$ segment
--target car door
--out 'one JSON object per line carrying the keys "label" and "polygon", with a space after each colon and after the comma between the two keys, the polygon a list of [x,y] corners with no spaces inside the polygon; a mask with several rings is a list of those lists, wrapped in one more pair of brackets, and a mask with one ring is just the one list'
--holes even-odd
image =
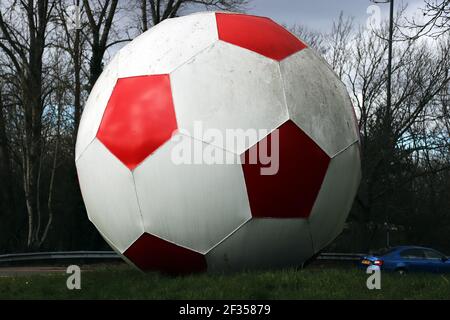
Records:
{"label": "car door", "polygon": [[446,262],[446,257],[442,254],[434,250],[428,249],[424,249],[425,256],[429,267],[434,272],[443,273],[447,271],[446,269],[448,264]]}
{"label": "car door", "polygon": [[425,272],[427,271],[427,262],[425,258],[425,255],[422,249],[417,249],[413,248],[415,249],[407,249],[401,252],[400,255],[401,256],[406,267],[408,271],[412,271]]}

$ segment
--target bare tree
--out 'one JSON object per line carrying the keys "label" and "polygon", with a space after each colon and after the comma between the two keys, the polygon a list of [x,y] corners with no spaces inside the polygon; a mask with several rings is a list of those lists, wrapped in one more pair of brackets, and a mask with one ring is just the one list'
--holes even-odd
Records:
{"label": "bare tree", "polygon": [[[385,57],[387,46],[386,37],[387,27],[380,30],[371,30],[361,29],[351,38],[352,46],[345,52],[349,60],[345,63],[338,59],[334,68],[343,72],[343,80],[348,84],[349,90],[359,114],[359,123],[362,139],[362,150],[363,178],[357,200],[360,209],[353,211],[353,219],[360,222],[364,238],[362,251],[370,248],[371,240],[379,227],[385,222],[395,218],[392,211],[395,204],[395,195],[405,184],[425,175],[433,174],[450,168],[446,163],[428,165],[422,162],[413,164],[419,166],[425,169],[419,173],[407,168],[411,157],[438,147],[430,144],[424,146],[422,143],[425,135],[417,136],[414,129],[420,124],[428,128],[435,125],[426,115],[433,105],[433,114],[438,114],[437,108],[442,108],[442,104],[436,104],[436,100],[449,84],[450,56],[450,46],[447,38],[427,45],[423,42],[411,41],[398,43],[394,52],[393,69],[393,83],[394,91],[391,109],[391,117],[386,116],[385,77],[387,65]],[[429,130],[426,135],[432,136]],[[446,148],[445,144],[438,148]]]}
{"label": "bare tree", "polygon": [[314,49],[321,55],[326,55],[327,51],[331,47],[327,43],[326,39],[323,33],[313,30],[312,30],[307,27],[303,25],[299,25],[295,24],[295,25],[289,27],[285,26],[287,29],[303,41],[310,47]]}
{"label": "bare tree", "polygon": [[[142,28],[144,31],[148,29],[149,25],[148,16],[151,16],[151,27],[166,19],[178,16],[183,9],[196,7],[200,9],[231,11],[243,11],[247,8],[248,2],[247,0],[170,0],[166,1],[154,0],[140,0]],[[150,15],[147,14],[149,10]]]}
{"label": "bare tree", "polygon": [[103,58],[106,51],[109,47],[115,44],[109,42],[109,38],[115,15],[116,15],[117,11],[118,0],[106,0],[98,1],[96,6],[92,5],[89,0],[83,0],[83,6],[86,13],[89,24],[90,33],[90,37],[88,37],[91,47],[90,70],[89,81],[91,89],[103,70]]}
{"label": "bare tree", "polygon": [[[36,2],[32,0],[18,2],[14,1],[6,5],[0,13],[0,48],[7,56],[12,66],[12,70],[17,76],[15,80],[19,93],[18,99],[23,111],[24,120],[22,160],[21,162],[22,168],[23,187],[24,191],[28,216],[28,229],[27,246],[32,247],[38,243],[36,232],[36,217],[38,210],[38,203],[39,193],[38,180],[41,156],[41,150],[42,138],[41,134],[42,126],[42,115],[44,108],[45,100],[49,93],[49,89],[44,87],[44,76],[43,63],[44,53],[47,46],[47,29],[56,2],[49,0],[43,0]],[[16,21],[21,21],[23,18],[23,24],[19,25]]]}
{"label": "bare tree", "polygon": [[54,89],[49,98],[49,103],[47,107],[48,111],[44,117],[45,129],[44,140],[49,147],[44,146],[43,150],[49,160],[49,172],[48,189],[46,202],[47,218],[45,225],[41,225],[43,219],[39,219],[36,232],[39,237],[37,246],[40,247],[48,237],[49,230],[52,225],[55,215],[53,203],[54,202],[55,182],[56,173],[59,166],[58,160],[61,156],[61,137],[63,129],[63,118],[65,107],[71,103],[66,98],[71,93],[70,76],[70,68],[67,63],[67,59],[62,53],[62,49],[57,50],[53,50],[52,55],[48,58],[52,65],[52,78],[55,83]]}
{"label": "bare tree", "polygon": [[[83,82],[83,68],[84,56],[87,50],[85,48],[87,40],[86,36],[80,31],[87,26],[81,20],[77,21],[67,21],[72,17],[68,17],[67,9],[71,5],[80,10],[81,0],[72,0],[70,1],[61,1],[56,7],[58,15],[57,21],[63,36],[59,35],[55,37],[53,45],[59,48],[63,48],[69,55],[71,59],[74,86],[73,87],[73,102],[74,106],[73,113],[73,143],[75,144],[78,129],[81,117],[83,100],[82,101],[84,83]],[[81,11],[76,13],[81,15]],[[76,25],[73,23],[78,23],[81,25]]]}
{"label": "bare tree", "polygon": [[416,18],[406,19],[408,23],[405,28],[413,32],[413,35],[408,35],[408,38],[416,39],[424,35],[436,38],[449,33],[450,31],[450,0],[424,0],[424,8],[422,8],[422,18],[419,22]]}
{"label": "bare tree", "polygon": [[5,243],[7,241],[10,234],[10,230],[8,230],[8,223],[6,223],[15,212],[15,204],[12,184],[11,161],[10,153],[9,151],[10,147],[8,139],[6,126],[7,126],[6,108],[2,94],[3,90],[3,84],[0,82],[0,182],[0,220],[4,222],[0,224],[0,240]]}
{"label": "bare tree", "polygon": [[325,36],[329,44],[329,49],[325,56],[331,66],[336,72],[341,79],[343,76],[344,69],[348,60],[348,52],[351,44],[351,40],[353,25],[353,18],[349,17],[345,17],[343,12],[341,10],[337,21],[333,21],[332,29],[330,33]]}

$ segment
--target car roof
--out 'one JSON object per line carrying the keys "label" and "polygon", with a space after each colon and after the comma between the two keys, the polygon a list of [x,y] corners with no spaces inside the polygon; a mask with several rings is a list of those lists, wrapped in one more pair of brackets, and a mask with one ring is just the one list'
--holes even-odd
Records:
{"label": "car roof", "polygon": [[412,245],[410,246],[398,246],[391,248],[395,250],[412,249],[425,249],[437,251],[436,250],[431,248],[420,246],[416,246]]}

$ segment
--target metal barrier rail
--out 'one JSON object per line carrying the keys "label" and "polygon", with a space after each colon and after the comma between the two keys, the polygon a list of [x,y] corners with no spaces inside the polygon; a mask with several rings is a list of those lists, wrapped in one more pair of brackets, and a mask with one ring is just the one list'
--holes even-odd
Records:
{"label": "metal barrier rail", "polygon": [[368,254],[356,253],[322,253],[316,258],[319,260],[323,260],[344,261],[357,261],[361,259],[363,257],[367,255]]}
{"label": "metal barrier rail", "polygon": [[[75,260],[92,261],[122,261],[120,255],[113,251],[62,251],[60,252],[38,252],[30,253],[8,254],[0,255],[0,265],[4,264],[34,262],[40,261],[50,263],[55,263],[59,261]],[[339,261],[356,261],[361,259],[366,254],[356,253],[321,253],[317,258],[318,260]]]}
{"label": "metal barrier rail", "polygon": [[4,264],[22,262],[30,262],[39,261],[54,262],[62,260],[116,260],[120,261],[121,257],[113,251],[63,251],[59,252],[40,252],[28,253],[10,254],[0,255],[0,265]]}

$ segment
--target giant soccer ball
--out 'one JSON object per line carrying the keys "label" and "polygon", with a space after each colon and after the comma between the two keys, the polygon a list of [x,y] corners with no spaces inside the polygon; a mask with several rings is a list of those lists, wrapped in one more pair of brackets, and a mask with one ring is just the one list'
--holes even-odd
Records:
{"label": "giant soccer ball", "polygon": [[[143,270],[157,270],[174,273],[239,270],[299,266],[330,243],[342,230],[359,184],[360,174],[359,138],[351,102],[344,86],[325,61],[302,41],[268,18],[240,14],[207,12],[166,20],[138,37],[119,51],[105,69],[93,88],[85,107],[79,129],[76,147],[76,163],[80,185],[89,218],[107,242],[130,263]],[[201,145],[210,151],[239,159],[234,164],[214,162],[177,163],[173,158],[175,149],[182,145]],[[273,174],[261,174],[264,163],[244,161],[259,146],[270,141],[276,133],[279,143],[277,155],[278,170]],[[267,136],[251,135],[233,145],[193,133],[200,123],[204,131],[226,135],[228,130],[267,131]]]}

